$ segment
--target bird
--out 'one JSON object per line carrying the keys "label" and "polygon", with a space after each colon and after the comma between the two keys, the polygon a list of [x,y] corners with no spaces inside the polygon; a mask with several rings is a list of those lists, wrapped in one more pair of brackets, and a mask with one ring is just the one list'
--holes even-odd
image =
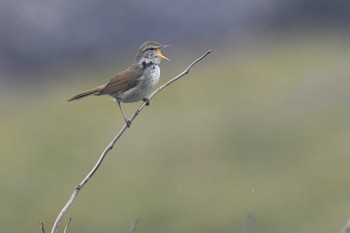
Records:
{"label": "bird", "polygon": [[127,119],[122,107],[121,103],[130,103],[142,100],[149,106],[150,101],[146,96],[159,81],[160,75],[160,70],[159,66],[162,59],[170,61],[169,59],[162,54],[161,50],[169,46],[170,45],[163,45],[154,41],[146,41],[139,47],[133,64],[125,70],[119,73],[112,78],[105,84],[84,92],[77,94],[65,100],[68,102],[80,99],[91,95],[95,96],[106,95],[111,97],[117,104],[121,112],[127,127],[130,127],[131,121]]}

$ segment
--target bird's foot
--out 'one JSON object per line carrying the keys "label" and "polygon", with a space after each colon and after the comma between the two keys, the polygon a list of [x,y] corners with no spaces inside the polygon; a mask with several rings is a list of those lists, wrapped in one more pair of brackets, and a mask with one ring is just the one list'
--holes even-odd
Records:
{"label": "bird's foot", "polygon": [[130,120],[126,119],[125,120],[126,125],[129,129],[132,123]]}
{"label": "bird's foot", "polygon": [[149,99],[145,97],[146,98],[143,98],[144,103],[145,101],[146,106],[149,106],[150,104],[150,100]]}

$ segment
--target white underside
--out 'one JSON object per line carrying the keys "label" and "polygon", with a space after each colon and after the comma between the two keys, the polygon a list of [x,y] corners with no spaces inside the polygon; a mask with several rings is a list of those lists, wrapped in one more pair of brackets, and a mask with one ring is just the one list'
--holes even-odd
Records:
{"label": "white underside", "polygon": [[[159,81],[160,75],[160,70],[159,66],[155,66],[146,70],[145,71],[145,75],[142,76],[140,81],[138,85],[122,93],[119,93],[118,96],[122,103],[126,103],[135,102],[141,100],[147,96],[147,95],[152,89]],[[144,77],[148,77],[147,79]]]}

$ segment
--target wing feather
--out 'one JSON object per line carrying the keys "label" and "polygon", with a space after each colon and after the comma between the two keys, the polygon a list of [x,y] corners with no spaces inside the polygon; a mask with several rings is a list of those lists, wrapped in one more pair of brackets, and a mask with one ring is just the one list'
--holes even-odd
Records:
{"label": "wing feather", "polygon": [[102,95],[110,95],[114,96],[114,95],[119,93],[130,89],[138,85],[138,84],[140,80],[138,79],[142,76],[143,72],[143,69],[138,66],[134,65],[133,65],[126,70],[118,74],[109,81],[101,91],[99,94]]}

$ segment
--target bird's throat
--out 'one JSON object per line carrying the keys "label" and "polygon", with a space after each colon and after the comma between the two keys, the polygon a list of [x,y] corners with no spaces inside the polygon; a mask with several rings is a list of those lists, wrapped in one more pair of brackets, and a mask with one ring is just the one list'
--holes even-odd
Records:
{"label": "bird's throat", "polygon": [[149,67],[155,68],[155,63],[152,61],[146,61],[148,62],[144,61],[143,60],[142,64],[143,69],[151,68]]}

